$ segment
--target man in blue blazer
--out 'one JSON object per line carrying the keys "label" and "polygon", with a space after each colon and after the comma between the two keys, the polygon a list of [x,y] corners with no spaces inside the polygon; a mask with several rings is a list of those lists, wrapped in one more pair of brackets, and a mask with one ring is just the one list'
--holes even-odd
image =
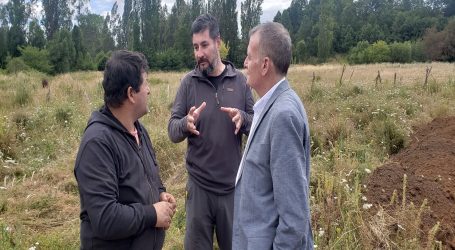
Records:
{"label": "man in blue blazer", "polygon": [[313,249],[313,242],[309,204],[310,150],[309,128],[306,113],[302,103],[297,95],[290,87],[285,77],[290,64],[292,46],[290,37],[288,32],[281,24],[268,22],[253,28],[250,32],[250,38],[244,65],[246,69],[247,83],[256,91],[260,98],[254,106],[254,116],[249,137],[238,171],[236,181],[234,208],[233,237],[232,248],[236,250],[249,249],[253,250],[280,249]]}

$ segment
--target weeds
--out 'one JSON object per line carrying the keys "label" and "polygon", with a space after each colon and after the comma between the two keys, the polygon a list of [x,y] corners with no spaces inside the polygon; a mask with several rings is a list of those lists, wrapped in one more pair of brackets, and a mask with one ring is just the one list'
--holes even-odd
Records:
{"label": "weeds", "polygon": [[[370,204],[362,194],[362,182],[374,168],[381,165],[389,155],[397,152],[404,147],[413,125],[424,123],[434,117],[444,115],[455,115],[455,77],[450,64],[433,64],[434,85],[431,81],[426,89],[414,84],[420,80],[415,78],[425,65],[413,64],[400,66],[400,84],[393,87],[386,69],[381,69],[381,75],[384,79],[380,89],[375,89],[370,77],[377,73],[376,65],[357,65],[351,78],[335,89],[333,83],[339,81],[339,71],[327,66],[291,67],[289,73],[290,83],[302,99],[308,114],[310,128],[312,160],[310,185],[313,234],[318,249],[416,249],[421,248],[415,229],[417,218],[426,213],[426,207],[416,207],[400,199],[401,193],[392,195],[391,206],[397,207],[395,211],[383,210],[371,215],[369,211]],[[48,91],[34,86],[44,77],[33,72],[8,76],[0,74],[0,179],[0,206],[0,249],[27,249],[33,246],[42,249],[79,249],[79,200],[76,183],[73,174],[74,158],[87,121],[92,111],[99,108],[103,104],[102,74],[98,72],[89,72],[58,75],[52,79],[51,99],[47,100]],[[182,249],[185,229],[184,186],[186,175],[184,164],[186,143],[175,144],[170,142],[167,135],[167,124],[170,114],[169,105],[173,100],[184,72],[176,73],[153,72],[149,81],[152,95],[150,99],[151,113],[140,119],[149,132],[156,151],[162,177],[169,191],[177,197],[178,210],[168,231],[164,249]],[[435,239],[438,229],[436,224],[425,240],[428,247],[442,248]],[[313,71],[316,77],[312,84],[303,84],[303,79],[311,81]],[[398,70],[394,66],[380,65],[384,67],[392,67],[392,74]]]}

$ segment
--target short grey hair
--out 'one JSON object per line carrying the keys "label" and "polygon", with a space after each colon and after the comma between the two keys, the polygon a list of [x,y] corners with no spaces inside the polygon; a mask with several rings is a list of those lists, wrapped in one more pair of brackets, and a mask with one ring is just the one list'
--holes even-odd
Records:
{"label": "short grey hair", "polygon": [[267,22],[257,26],[252,29],[249,33],[250,38],[257,32],[259,36],[259,53],[264,57],[269,57],[273,62],[278,72],[284,75],[286,75],[291,62],[292,54],[292,44],[290,36],[288,31],[282,24],[275,22]]}

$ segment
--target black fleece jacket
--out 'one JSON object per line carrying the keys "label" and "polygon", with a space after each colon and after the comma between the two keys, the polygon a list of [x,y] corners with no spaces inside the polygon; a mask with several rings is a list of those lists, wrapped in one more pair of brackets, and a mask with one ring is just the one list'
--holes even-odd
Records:
{"label": "black fleece jacket", "polygon": [[137,120],[135,124],[140,140],[140,146],[136,143],[135,139],[112,114],[108,108],[104,107],[97,111],[93,112],[82,139],[76,161],[74,173],[79,187],[81,207],[80,217],[81,221],[80,235],[81,239],[81,249],[161,249],[164,239],[164,230],[160,228],[155,228],[156,220],[156,213],[153,204],[159,201],[159,194],[165,190],[161,181],[154,151],[147,131]]}

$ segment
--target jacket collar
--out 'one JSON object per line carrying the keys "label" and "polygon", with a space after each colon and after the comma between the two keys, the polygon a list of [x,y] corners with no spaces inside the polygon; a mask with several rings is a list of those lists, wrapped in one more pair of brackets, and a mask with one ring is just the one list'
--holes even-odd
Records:
{"label": "jacket collar", "polygon": [[254,133],[249,135],[253,137],[254,137],[257,126],[258,127],[262,121],[264,117],[268,112],[268,111],[279,96],[284,92],[290,89],[289,84],[289,83],[286,78],[284,81],[280,83],[280,84],[275,90],[270,98],[266,104],[259,117],[256,123],[255,122],[255,127],[250,130]]}

